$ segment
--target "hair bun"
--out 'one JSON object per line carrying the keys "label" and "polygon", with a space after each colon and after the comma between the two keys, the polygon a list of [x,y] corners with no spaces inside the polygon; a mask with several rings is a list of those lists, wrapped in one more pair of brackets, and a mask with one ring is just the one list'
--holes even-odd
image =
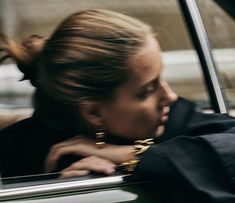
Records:
{"label": "hair bun", "polygon": [[31,54],[31,58],[35,58],[36,57],[40,54],[44,46],[46,40],[45,37],[44,37],[37,35],[32,35],[27,38],[27,39],[23,41],[22,45],[26,48],[29,54],[30,56]]}
{"label": "hair bun", "polygon": [[24,75],[23,80],[29,79],[33,86],[37,86],[35,82],[37,78],[37,59],[41,52],[42,52],[45,42],[45,38],[37,35],[32,35],[25,40],[24,40],[22,44],[14,41],[10,40],[4,36],[1,36],[0,40],[2,43],[1,48],[0,46],[0,51],[5,53],[4,54],[0,59],[0,63],[4,61],[5,59],[10,58],[11,58],[16,62],[19,69]]}

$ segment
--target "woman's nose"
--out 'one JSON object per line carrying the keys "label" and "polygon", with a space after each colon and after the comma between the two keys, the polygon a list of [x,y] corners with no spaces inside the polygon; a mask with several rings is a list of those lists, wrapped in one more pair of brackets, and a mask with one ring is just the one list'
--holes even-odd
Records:
{"label": "woman's nose", "polygon": [[175,92],[171,89],[166,81],[161,81],[162,92],[161,97],[161,105],[164,106],[168,106],[170,105],[177,100],[178,97]]}

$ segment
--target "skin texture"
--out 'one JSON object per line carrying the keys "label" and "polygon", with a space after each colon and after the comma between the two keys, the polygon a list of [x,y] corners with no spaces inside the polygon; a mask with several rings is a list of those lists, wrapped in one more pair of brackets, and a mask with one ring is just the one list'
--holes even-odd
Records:
{"label": "skin texture", "polygon": [[[159,136],[164,132],[164,123],[168,120],[169,105],[177,99],[177,95],[172,91],[165,81],[161,78],[162,68],[161,51],[158,43],[155,38],[149,36],[146,41],[145,45],[140,49],[138,53],[129,60],[128,65],[130,72],[128,81],[117,89],[113,99],[99,104],[97,107],[95,115],[90,114],[85,112],[85,115],[91,124],[95,119],[103,127],[108,134],[132,140],[144,139]],[[100,149],[95,146],[95,141],[81,136],[78,136],[57,144],[52,147],[47,157],[45,164],[45,171],[50,172],[55,168],[59,158],[67,154],[74,154],[85,157],[87,157],[74,163],[69,167],[62,171],[61,177],[65,178],[84,175],[92,171],[108,174],[112,173],[117,165],[123,162],[136,158],[134,154],[132,145],[122,145],[106,144],[104,148]],[[87,112],[95,112],[91,110]]]}

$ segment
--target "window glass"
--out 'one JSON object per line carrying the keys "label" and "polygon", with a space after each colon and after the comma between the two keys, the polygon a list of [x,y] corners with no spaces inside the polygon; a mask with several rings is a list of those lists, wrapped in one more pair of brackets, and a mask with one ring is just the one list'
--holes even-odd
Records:
{"label": "window glass", "polygon": [[225,95],[229,103],[231,113],[234,115],[234,111],[233,110],[235,106],[235,82],[234,84],[235,75],[235,24],[233,19],[217,4],[211,0],[197,0],[198,4],[203,20],[205,26],[207,31],[213,54],[220,79],[225,91]]}
{"label": "window glass", "polygon": [[[36,34],[48,37],[58,24],[63,19],[72,13],[80,10],[98,8],[114,10],[137,18],[151,25],[156,33],[156,36],[160,42],[163,52],[163,59],[165,68],[164,73],[165,78],[178,95],[191,99],[199,103],[202,107],[209,108],[208,97],[204,83],[202,73],[196,52],[193,48],[186,28],[183,20],[176,0],[160,0],[156,1],[150,0],[127,0],[123,1],[109,0],[42,0],[38,1],[24,0],[0,0],[0,31],[12,38],[20,39],[24,39],[32,34]],[[22,77],[13,63],[9,61],[5,64],[0,66],[0,129],[18,120],[32,115],[33,108],[31,100],[34,89],[28,81],[18,82]],[[7,121],[3,119],[10,117]]]}

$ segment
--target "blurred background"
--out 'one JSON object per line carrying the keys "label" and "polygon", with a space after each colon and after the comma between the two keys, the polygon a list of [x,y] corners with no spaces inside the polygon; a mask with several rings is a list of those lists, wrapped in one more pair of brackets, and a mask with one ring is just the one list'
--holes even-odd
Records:
{"label": "blurred background", "polygon": [[[163,56],[165,68],[164,75],[167,80],[176,92],[178,94],[198,102],[204,108],[209,109],[208,96],[197,55],[192,45],[191,40],[182,17],[180,8],[177,0],[84,0],[0,0],[0,33],[5,34],[11,38],[18,40],[22,40],[32,34],[36,34],[49,37],[59,22],[69,15],[75,12],[87,9],[108,9],[126,14],[137,18],[151,25],[156,33],[159,41],[163,50]],[[235,48],[235,25],[233,20],[212,0],[197,0],[198,5],[207,31],[215,59],[221,81],[231,107],[235,107],[235,79]],[[17,82],[22,76],[10,61],[5,64],[0,66],[0,110],[1,115],[9,115],[9,109],[14,109],[14,116],[18,111],[21,116],[23,111],[27,117],[32,111],[31,96],[34,89],[26,82]],[[16,120],[20,118],[16,117]]]}

